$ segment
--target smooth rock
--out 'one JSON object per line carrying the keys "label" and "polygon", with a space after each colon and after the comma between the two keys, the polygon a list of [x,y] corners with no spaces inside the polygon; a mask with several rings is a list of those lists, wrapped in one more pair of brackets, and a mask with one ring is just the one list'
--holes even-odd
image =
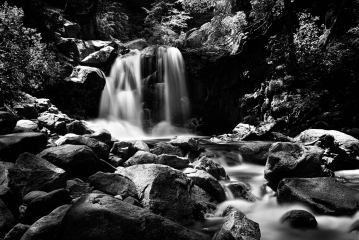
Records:
{"label": "smooth rock", "polygon": [[43,197],[43,196],[47,195],[47,192],[41,191],[32,191],[28,193],[23,197],[23,203],[27,205],[33,200],[39,197]]}
{"label": "smooth rock", "polygon": [[119,157],[111,153],[110,154],[108,159],[108,163],[109,163],[116,168],[120,166],[123,166],[124,163],[122,158]]}
{"label": "smooth rock", "polygon": [[141,203],[136,199],[130,196],[123,200],[125,203],[128,203],[138,207],[142,207],[141,208],[143,207]]}
{"label": "smooth rock", "polygon": [[302,210],[291,210],[286,213],[281,217],[280,222],[283,224],[287,224],[293,228],[307,229],[311,229],[316,228],[318,224],[314,216],[309,212]]}
{"label": "smooth rock", "polygon": [[67,123],[71,122],[71,120],[66,114],[58,113],[42,112],[37,119],[38,120],[39,128],[43,128],[44,127],[48,129],[52,132],[57,132],[62,131],[66,124]]}
{"label": "smooth rock", "polygon": [[86,124],[81,121],[76,120],[72,122],[67,124],[66,126],[68,134],[69,133],[73,133],[79,135],[90,134],[94,133],[94,131],[87,127]]}
{"label": "smooth rock", "polygon": [[137,151],[141,151],[150,152],[150,150],[147,144],[144,142],[140,140],[136,141],[133,145],[133,148]]}
{"label": "smooth rock", "polygon": [[28,120],[19,120],[16,124],[15,129],[13,131],[14,133],[23,132],[39,132],[39,128],[37,124],[32,121]]}

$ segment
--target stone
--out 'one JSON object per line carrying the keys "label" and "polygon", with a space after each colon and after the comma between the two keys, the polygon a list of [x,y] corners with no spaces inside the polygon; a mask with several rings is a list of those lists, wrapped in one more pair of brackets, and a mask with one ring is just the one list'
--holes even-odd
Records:
{"label": "stone", "polygon": [[8,134],[12,133],[12,132],[15,127],[18,120],[18,117],[15,115],[9,112],[0,111],[0,135]]}
{"label": "stone", "polygon": [[72,205],[66,204],[65,204],[56,208],[47,215],[41,218],[31,225],[30,227],[25,233],[21,239],[22,240],[46,239],[48,240],[53,239],[56,235],[57,230],[61,223],[66,213],[70,207]]}
{"label": "stone", "polygon": [[64,27],[66,36],[64,37],[69,38],[79,38],[81,34],[80,31],[80,27],[77,23],[71,22],[67,20],[66,21],[64,24]]}
{"label": "stone", "polygon": [[136,165],[121,169],[116,172],[131,179],[135,185],[142,205],[153,212],[176,222],[183,224],[188,224],[193,223],[194,219],[193,212],[194,204],[189,193],[192,182],[182,172],[167,166],[152,164],[145,164],[141,165]]}
{"label": "stone", "polygon": [[67,122],[71,122],[71,120],[66,114],[58,113],[59,114],[47,112],[42,112],[37,119],[38,120],[39,128],[43,128],[44,127],[48,129],[52,132],[60,132],[65,127]]}
{"label": "stone", "polygon": [[49,214],[55,209],[63,205],[68,204],[70,203],[72,199],[70,196],[69,192],[65,189],[59,189],[48,193],[45,195],[41,197],[36,198],[29,203],[26,209],[25,214],[26,221],[29,223],[33,223],[42,217],[47,215]]}
{"label": "stone", "polygon": [[110,147],[104,143],[92,138],[77,135],[73,134],[66,134],[66,135],[59,138],[55,143],[57,146],[66,145],[64,144],[80,145],[84,145],[90,147],[92,150],[99,158],[104,159],[108,159],[110,151]]}
{"label": "stone", "polygon": [[142,50],[148,46],[148,45],[145,39],[138,39],[131,41],[124,44],[125,47],[129,49],[135,49]]}
{"label": "stone", "polygon": [[171,140],[169,143],[174,146],[177,146],[185,150],[194,152],[199,154],[199,149],[198,142],[194,139],[192,137],[184,136],[177,136],[172,139]]}
{"label": "stone", "polygon": [[274,190],[276,190],[278,184],[281,179],[286,178],[292,178],[299,177],[303,178],[308,177],[320,177],[324,176],[323,171],[321,165],[321,159],[323,155],[323,150],[315,146],[303,146],[299,144],[295,143],[282,143],[274,143],[269,150],[268,159],[265,167],[264,176],[267,181],[269,186]]}
{"label": "stone", "polygon": [[112,147],[110,151],[112,153],[120,157],[126,161],[127,160],[134,155],[136,151],[133,148],[133,146],[131,142],[119,141],[121,142],[115,142]]}
{"label": "stone", "polygon": [[206,172],[202,170],[194,169],[190,168],[186,168],[183,172],[186,176],[192,180],[194,184],[198,186],[203,189],[212,196],[219,202],[222,202],[226,200],[226,196],[224,191],[220,183],[213,176]]}
{"label": "stone", "polygon": [[23,153],[16,161],[14,168],[9,169],[9,176],[11,184],[19,190],[23,196],[32,191],[38,190],[47,192],[62,188],[66,186],[66,182],[67,176],[63,169],[59,168],[47,161],[41,158],[29,153]]}
{"label": "stone", "polygon": [[81,121],[77,120],[74,121],[66,125],[67,132],[79,135],[90,134],[94,133],[94,131],[87,127],[85,123]]}
{"label": "stone", "polygon": [[229,179],[224,169],[220,164],[216,163],[212,160],[211,159],[204,156],[198,160],[192,163],[194,168],[197,169],[206,171],[218,180],[227,180]]}
{"label": "stone", "polygon": [[43,197],[43,196],[47,195],[47,192],[41,191],[32,191],[28,193],[23,197],[23,202],[26,206],[27,205],[33,200],[39,197]]}
{"label": "stone", "polygon": [[287,212],[281,217],[280,222],[283,224],[287,224],[291,227],[293,228],[306,229],[311,229],[316,228],[318,224],[315,218],[310,212],[303,210],[292,210]]}
{"label": "stone", "polygon": [[114,51],[114,48],[110,46],[107,46],[93,53],[92,53],[86,57],[81,61],[82,65],[86,65],[94,67],[101,67],[101,65],[106,63],[108,60],[110,56],[112,51]]}
{"label": "stone", "polygon": [[122,158],[118,157],[115,155],[111,153],[110,154],[108,159],[108,163],[109,163],[116,168],[120,166],[123,166],[124,163]]}
{"label": "stone", "polygon": [[176,169],[183,169],[189,166],[189,160],[188,158],[180,157],[173,155],[161,154],[163,155],[159,155],[156,159],[155,157],[155,163],[158,164],[166,165]]}
{"label": "stone", "polygon": [[142,151],[137,151],[132,157],[127,160],[124,164],[125,167],[142,164],[152,164],[156,163],[157,159],[157,156],[151,153]]}
{"label": "stone", "polygon": [[18,103],[18,104],[13,107],[13,108],[19,116],[21,116],[28,119],[36,119],[38,116],[38,111],[35,106],[35,104],[31,103]]}
{"label": "stone", "polygon": [[95,133],[89,134],[84,135],[84,137],[87,137],[95,139],[104,143],[110,146],[111,140],[111,133],[108,131],[104,129],[100,129],[100,130],[93,132]]}
{"label": "stone", "polygon": [[14,133],[23,132],[39,132],[39,128],[37,124],[32,121],[28,120],[19,120],[16,124],[15,129],[13,131]]}
{"label": "stone", "polygon": [[260,240],[261,236],[260,227],[259,229],[259,224],[249,219],[241,212],[237,210],[238,211],[232,211],[226,216],[226,220],[221,229],[218,230],[212,239],[215,240],[244,240],[242,239],[249,240]]}
{"label": "stone", "polygon": [[157,143],[154,148],[149,151],[152,153],[158,155],[164,154],[175,155],[180,157],[184,157],[186,154],[186,152],[180,148],[176,146],[174,146],[168,143],[163,143],[159,142],[161,143]]}
{"label": "stone", "polygon": [[[110,196],[102,194],[90,194],[80,198],[72,205],[63,219],[60,227],[57,233],[57,239],[68,240],[72,239],[83,240],[99,239],[104,240],[115,240],[119,239],[144,240],[208,240],[211,238],[192,231],[161,216],[159,216],[145,209],[140,208],[124,202]],[[96,219],[100,221],[93,221]]]}
{"label": "stone", "polygon": [[120,195],[124,199],[130,196],[138,199],[138,195],[135,184],[127,177],[114,173],[109,173],[97,172],[97,173],[89,177],[88,181],[94,188],[103,192],[110,195],[117,196],[115,195]]}
{"label": "stone", "polygon": [[195,219],[204,219],[204,216],[209,213],[210,214],[214,214],[214,213],[217,208],[217,204],[218,204],[214,197],[213,197],[204,190],[196,185],[193,185],[190,192],[192,200],[194,201],[194,210],[193,212]]}
{"label": "stone", "polygon": [[90,184],[79,179],[75,178],[75,179],[68,180],[66,186],[66,190],[69,191],[70,195],[73,199],[80,197],[93,191],[93,187],[90,186]]}
{"label": "stone", "polygon": [[278,185],[277,196],[278,203],[283,204],[301,203],[308,206],[319,214],[323,214],[337,216],[347,215],[350,216],[356,213],[359,209],[358,201],[359,197],[359,191],[337,182],[333,179],[329,178],[285,178]]}
{"label": "stone", "polygon": [[9,177],[9,169],[13,169],[14,165],[13,163],[4,162],[0,162],[0,198],[11,212],[13,216],[14,216],[16,220],[20,215],[19,211],[18,206],[21,202],[21,197],[17,195],[16,189],[13,188],[10,183],[11,181]]}
{"label": "stone", "polygon": [[57,166],[64,169],[70,176],[78,178],[85,180],[85,179],[99,171],[108,172],[114,172],[116,168],[114,168],[107,163],[99,159],[95,153],[89,147],[80,145],[63,145],[61,146],[48,148],[37,155],[42,158],[43,158]]}
{"label": "stone", "polygon": [[137,151],[141,151],[150,152],[150,150],[147,144],[144,142],[140,140],[136,141],[133,145],[133,148]]}
{"label": "stone", "polygon": [[16,224],[13,216],[9,209],[7,207],[1,199],[0,202],[0,237],[3,237],[8,231],[12,229],[12,227]]}
{"label": "stone", "polygon": [[274,142],[269,142],[258,141],[254,142],[246,142],[240,143],[239,147],[239,151],[243,158],[246,162],[252,163],[260,165],[266,165],[269,149],[273,143]]}
{"label": "stone", "polygon": [[127,198],[123,200],[125,203],[131,204],[135,206],[143,208],[141,207],[143,207],[141,203],[136,199],[130,196],[127,197]]}
{"label": "stone", "polygon": [[14,162],[21,153],[27,152],[31,153],[36,154],[42,151],[46,147],[47,143],[47,135],[40,133],[27,132],[23,133],[16,133],[4,135],[0,135],[0,160],[5,161]]}
{"label": "stone", "polygon": [[234,198],[237,199],[243,199],[250,202],[254,202],[256,201],[256,197],[251,193],[251,187],[244,183],[240,182],[235,182],[237,183],[230,183],[225,186],[230,190],[233,195]]}
{"label": "stone", "polygon": [[18,223],[8,232],[4,238],[4,240],[20,240],[24,234],[29,228],[31,226],[20,223]]}
{"label": "stone", "polygon": [[232,132],[238,136],[240,140],[244,139],[248,136],[253,132],[255,131],[255,127],[251,125],[247,124],[239,123],[233,130]]}

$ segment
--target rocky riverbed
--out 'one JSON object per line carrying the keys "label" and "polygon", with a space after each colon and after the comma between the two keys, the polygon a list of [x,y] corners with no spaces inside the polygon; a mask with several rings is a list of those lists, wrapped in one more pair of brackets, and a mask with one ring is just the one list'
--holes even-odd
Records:
{"label": "rocky riverbed", "polygon": [[[307,230],[313,236],[333,232],[333,236],[351,240],[355,236],[348,233],[357,231],[356,213],[359,209],[359,192],[356,186],[349,184],[343,174],[339,175],[335,171],[358,169],[359,140],[338,131],[311,129],[303,132],[295,138],[288,138],[272,131],[274,124],[259,130],[244,124],[239,124],[232,133],[208,139],[179,136],[168,140],[126,141],[116,139],[105,129],[92,130],[86,122],[73,119],[62,113],[47,99],[32,98],[30,105],[37,109],[36,116],[29,118],[6,111],[0,111],[0,238],[11,240],[45,239],[49,240],[82,239],[183,239],[284,239],[297,231]],[[342,230],[325,228],[328,218],[341,224]],[[277,137],[277,141],[246,141],[246,137],[255,140],[271,135]],[[271,220],[272,228],[262,217],[268,218],[268,210],[276,211]]]}

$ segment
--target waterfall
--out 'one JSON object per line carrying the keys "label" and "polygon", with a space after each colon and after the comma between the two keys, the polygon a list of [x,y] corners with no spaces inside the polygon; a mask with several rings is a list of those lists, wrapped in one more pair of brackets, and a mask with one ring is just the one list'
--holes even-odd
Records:
{"label": "waterfall", "polygon": [[[159,47],[153,55],[155,58],[155,65],[151,59],[147,65],[143,56],[138,50],[133,50],[128,54],[118,57],[112,67],[110,74],[106,80],[106,86],[102,94],[99,115],[99,119],[93,122],[92,128],[95,126],[107,129],[118,139],[144,138],[154,136],[161,137],[179,134],[184,132],[183,127],[188,119],[190,114],[190,107],[186,84],[185,72],[185,67],[181,52],[177,48],[169,47]],[[142,76],[145,74],[149,76]]]}

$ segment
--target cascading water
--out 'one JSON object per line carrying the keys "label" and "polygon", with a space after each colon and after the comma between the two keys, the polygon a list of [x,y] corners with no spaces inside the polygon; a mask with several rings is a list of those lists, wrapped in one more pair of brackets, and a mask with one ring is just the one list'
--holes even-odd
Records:
{"label": "cascading water", "polygon": [[[106,86],[103,92],[100,107],[99,119],[92,123],[91,127],[95,128],[97,127],[104,128],[110,131],[115,138],[122,139],[146,138],[151,136],[160,137],[175,135],[179,133],[183,134],[183,128],[178,128],[178,126],[183,127],[186,121],[189,117],[190,108],[187,91],[185,75],[184,73],[185,67],[181,53],[177,48],[169,47],[159,47],[155,55],[156,59],[156,68],[152,73],[153,69],[145,69],[147,66],[143,62],[143,57],[138,50],[132,50],[129,54],[117,58],[106,81]],[[148,126],[153,126],[151,131],[143,127],[143,122],[149,122]],[[149,77],[143,78],[142,74],[143,72],[152,74]],[[153,92],[151,88],[155,89]]]}

